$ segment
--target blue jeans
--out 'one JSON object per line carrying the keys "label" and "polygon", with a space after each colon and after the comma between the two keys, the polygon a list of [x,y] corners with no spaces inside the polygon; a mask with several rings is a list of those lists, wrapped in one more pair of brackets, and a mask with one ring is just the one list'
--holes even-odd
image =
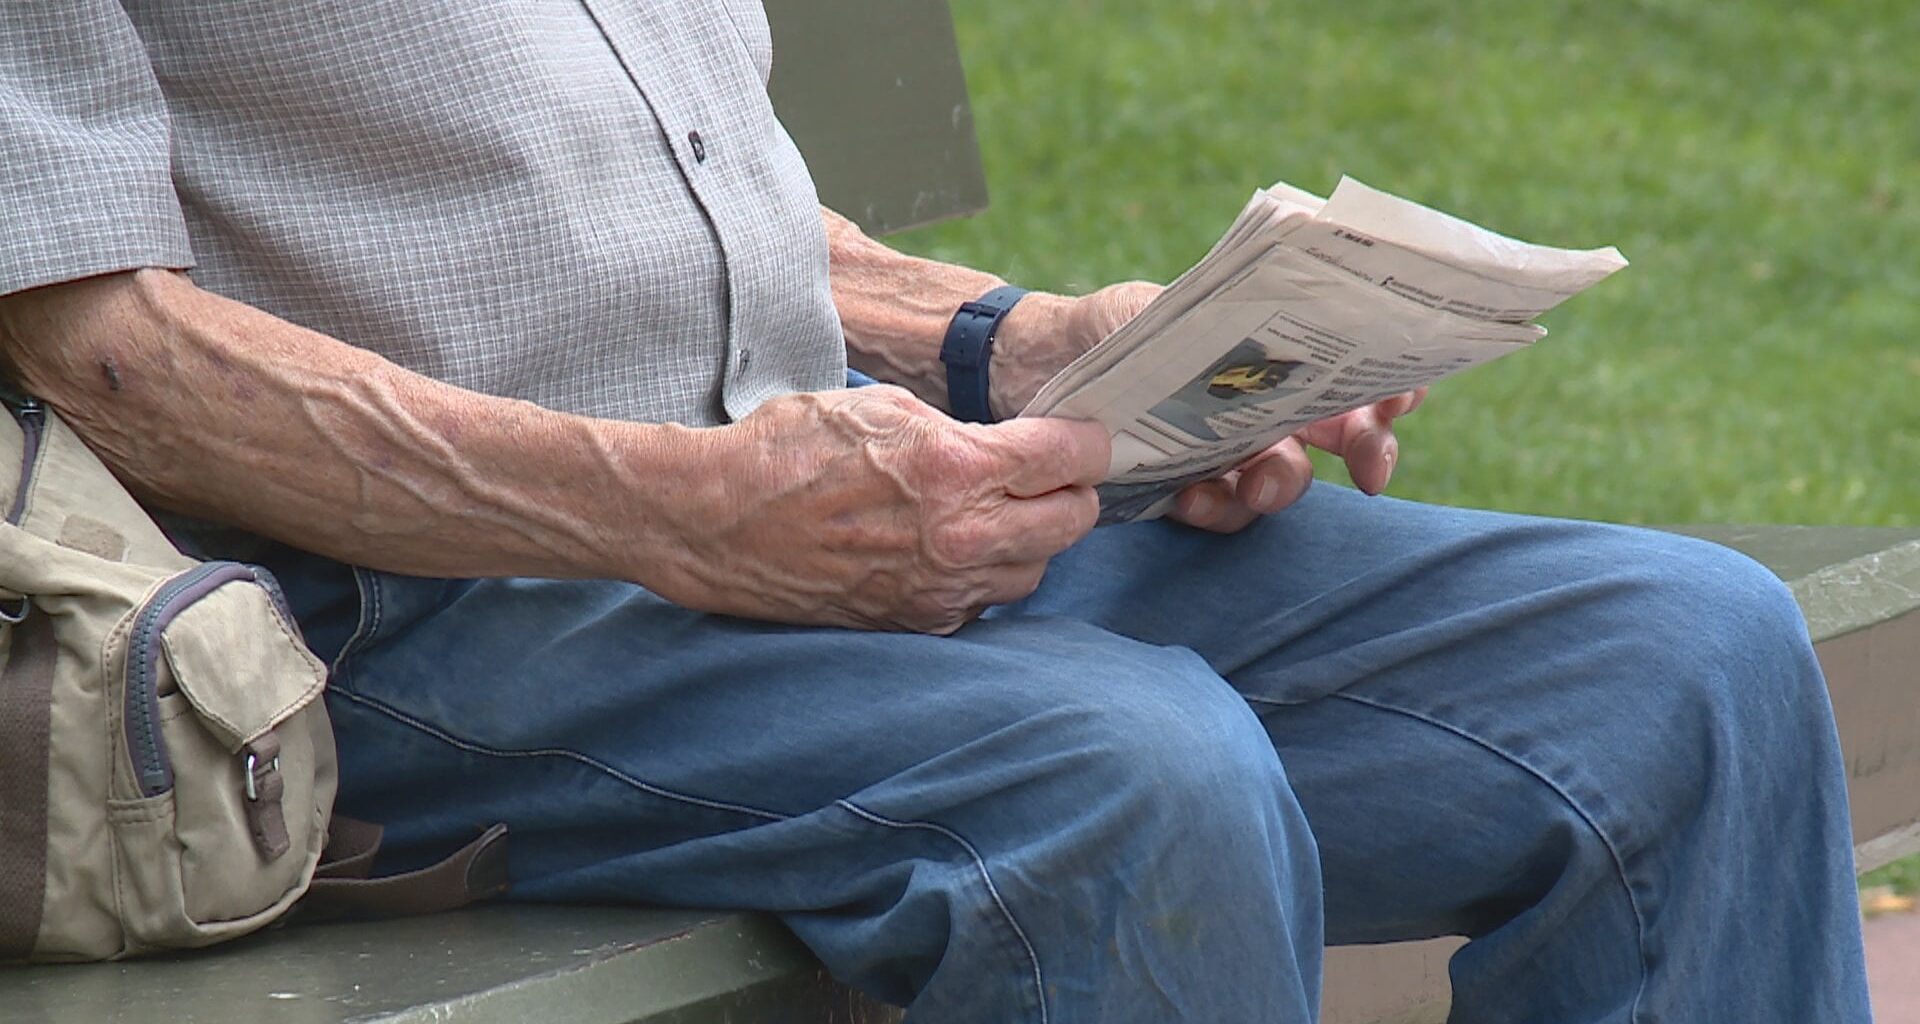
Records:
{"label": "blue jeans", "polygon": [[336,666],[329,698],[343,756],[343,810],[387,825],[402,862],[443,852],[494,820],[511,824],[516,898],[766,909],[779,915],[840,979],[909,1009],[914,1023],[1312,1022],[1317,1011],[1323,946],[1455,934],[1472,939],[1451,963],[1455,1022],[1860,1022],[1868,1019],[1843,772],[1827,697],[1794,601],[1768,572],[1730,550],[1657,532],[1426,506],[1319,485],[1289,510],[1224,539],[1163,522],[1104,528],[1058,558],[1038,592],[945,638],[788,627],[694,613],[620,582],[406,579],[290,554],[275,560],[315,645]]}

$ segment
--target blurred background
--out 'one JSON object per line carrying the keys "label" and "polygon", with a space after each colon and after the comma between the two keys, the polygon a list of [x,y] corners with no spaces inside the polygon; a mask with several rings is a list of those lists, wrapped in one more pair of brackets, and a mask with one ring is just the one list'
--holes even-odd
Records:
{"label": "blurred background", "polygon": [[[1551,334],[1535,348],[1439,385],[1424,409],[1404,422],[1394,494],[1431,501],[1631,522],[1920,524],[1920,34],[1920,5],[1907,0],[1613,0],[1352,0],[1338,5],[1281,0],[956,0],[953,9],[993,202],[982,215],[890,238],[906,250],[990,269],[1028,287],[1079,292],[1128,277],[1167,281],[1201,257],[1255,188],[1281,179],[1325,195],[1343,173],[1525,240],[1574,248],[1617,244],[1634,265],[1546,318]],[[1344,472],[1323,459],[1322,476],[1344,481]]]}

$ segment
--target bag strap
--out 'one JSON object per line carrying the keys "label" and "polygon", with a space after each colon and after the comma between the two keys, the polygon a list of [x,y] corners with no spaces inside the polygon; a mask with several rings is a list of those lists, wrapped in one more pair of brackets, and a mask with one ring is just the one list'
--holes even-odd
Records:
{"label": "bag strap", "polygon": [[0,775],[0,961],[30,957],[38,939],[45,903],[49,756],[52,690],[58,645],[47,615],[25,615],[11,627],[11,645],[4,677],[0,679],[0,741],[10,752],[9,763],[19,767]]}
{"label": "bag strap", "polygon": [[300,921],[380,918],[429,914],[461,908],[501,894],[508,888],[507,826],[497,823],[454,853],[430,865],[409,872],[377,878],[368,877],[383,836],[381,826],[336,815],[330,826],[327,846],[306,896],[294,908]]}
{"label": "bag strap", "polygon": [[4,594],[30,596],[88,593],[107,590],[131,596],[138,596],[151,585],[156,576],[156,569],[106,559],[41,537],[13,524],[0,521],[0,576],[4,576]]}

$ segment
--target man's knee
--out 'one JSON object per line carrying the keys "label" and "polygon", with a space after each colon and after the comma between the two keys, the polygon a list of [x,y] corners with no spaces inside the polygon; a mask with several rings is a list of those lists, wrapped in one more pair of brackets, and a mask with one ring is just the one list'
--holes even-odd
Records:
{"label": "man's knee", "polygon": [[1649,541],[1633,565],[1624,569],[1646,609],[1630,648],[1635,657],[1621,669],[1640,678],[1631,692],[1640,695],[1621,709],[1643,721],[1642,730],[1667,764],[1662,776],[1687,788],[1665,802],[1669,812],[1719,800],[1718,814],[1754,814],[1776,804],[1803,801],[1832,776],[1838,763],[1832,712],[1801,613],[1790,591],[1771,572],[1738,552],[1706,542],[1664,537]]}
{"label": "man's knee", "polygon": [[1253,793],[1272,801],[1287,794],[1284,776],[1270,739],[1241,696],[1196,657],[1185,652],[1157,652],[1153,662],[1124,666],[1088,666],[1098,672],[1124,673],[1131,678],[1095,688],[1093,695],[1071,711],[1071,725],[1062,731],[1063,755],[1078,766],[1084,779],[1114,793],[1134,793],[1147,805],[1170,808],[1220,802],[1231,795],[1237,804]]}
{"label": "man's knee", "polygon": [[1239,694],[1189,651],[1141,646],[1122,657],[1085,663],[1076,684],[1033,695],[1037,708],[1029,727],[1027,776],[1047,793],[1046,802],[1061,819],[1058,836],[1074,835],[1081,856],[1125,858],[1179,856],[1177,850],[1215,848],[1224,858],[1257,851],[1264,857],[1285,833],[1303,828],[1303,819],[1269,736]]}
{"label": "man's knee", "polygon": [[1807,713],[1809,702],[1819,717],[1827,715],[1825,695],[1801,611],[1790,590],[1772,572],[1746,556],[1717,544],[1676,537],[1657,542],[1636,572],[1657,596],[1656,610],[1643,625],[1648,659],[1666,667],[1677,683],[1709,686],[1708,696],[1717,704],[1769,714]]}
{"label": "man's knee", "polygon": [[1128,665],[1087,666],[1113,678],[1079,695],[1054,718],[1046,751],[1037,763],[1057,816],[1021,845],[988,857],[991,868],[1007,867],[1009,896],[1014,902],[1073,923],[1068,931],[1115,929],[1122,946],[1141,949],[1164,940],[1150,922],[1181,921],[1225,941],[1285,942],[1317,951],[1320,940],[1320,871],[1317,847],[1271,740],[1259,720],[1232,688],[1189,652],[1163,651]]}

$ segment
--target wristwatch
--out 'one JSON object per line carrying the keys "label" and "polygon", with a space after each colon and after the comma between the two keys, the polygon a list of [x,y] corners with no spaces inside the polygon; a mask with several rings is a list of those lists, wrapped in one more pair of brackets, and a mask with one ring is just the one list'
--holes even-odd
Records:
{"label": "wristwatch", "polygon": [[990,423],[995,421],[990,404],[989,368],[996,332],[1005,317],[1028,291],[1009,285],[995,288],[977,300],[962,304],[948,326],[940,352],[940,360],[946,366],[950,412],[957,419],[971,422]]}

